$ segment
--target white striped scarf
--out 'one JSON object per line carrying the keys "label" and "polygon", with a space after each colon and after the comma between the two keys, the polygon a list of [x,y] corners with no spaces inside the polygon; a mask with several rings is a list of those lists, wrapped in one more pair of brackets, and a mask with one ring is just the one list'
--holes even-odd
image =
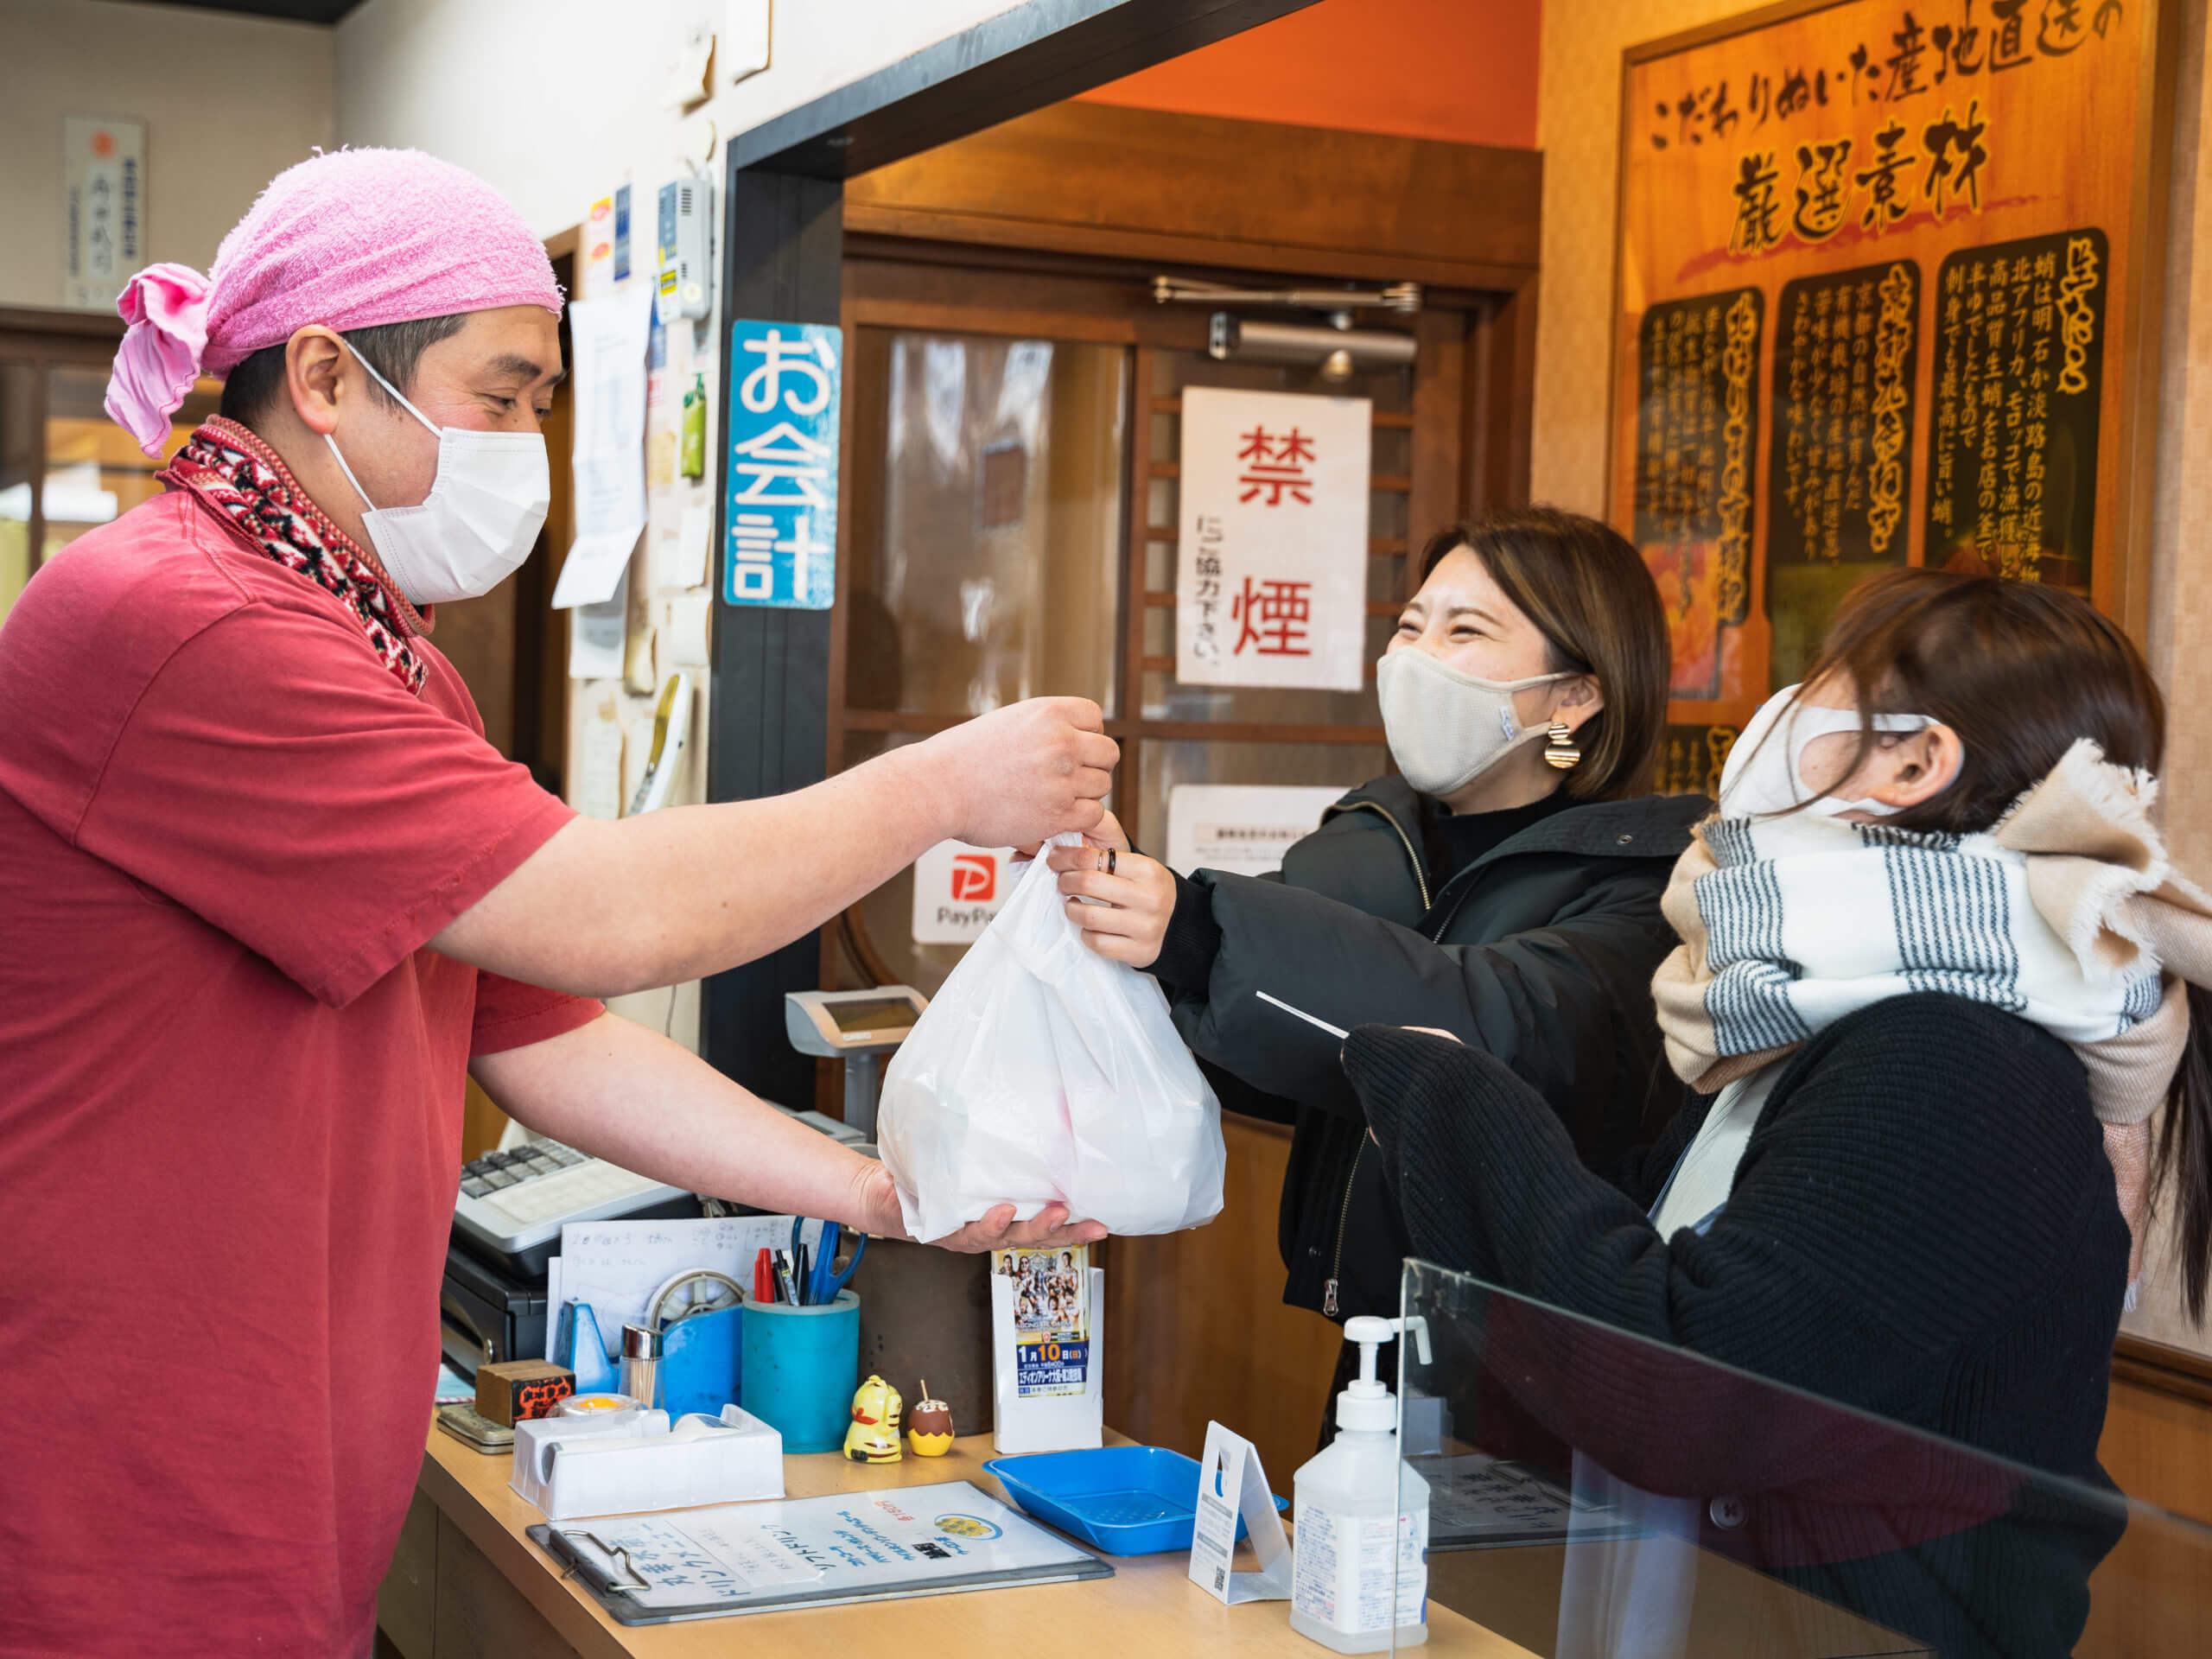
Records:
{"label": "white striped scarf", "polygon": [[1847,1014],[1881,999],[1936,991],[1993,1006],[2042,1026],[2072,1044],[2094,1044],[2120,1034],[2159,1007],[2162,984],[2156,963],[2139,962],[2133,971],[2092,975],[2034,906],[2028,889],[2028,856],[1999,845],[1992,836],[1917,832],[1799,814],[1772,819],[1715,818],[1700,828],[1713,867],[1694,876],[1692,891],[1706,938],[1701,1008],[1711,1035],[1680,1033],[1704,1054],[1722,1061],[1794,1046]]}

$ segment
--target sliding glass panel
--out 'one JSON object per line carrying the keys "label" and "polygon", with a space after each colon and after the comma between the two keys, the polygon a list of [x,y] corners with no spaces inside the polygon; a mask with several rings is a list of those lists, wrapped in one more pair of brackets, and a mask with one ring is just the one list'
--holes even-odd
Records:
{"label": "sliding glass panel", "polygon": [[2028,1467],[1419,1260],[1407,1260],[1402,1303],[1415,1336],[1382,1349],[1380,1372],[1395,1382],[1400,1423],[1400,1513],[1427,1516],[1427,1549],[1397,1555],[1398,1605],[1409,1614],[1426,1593],[1426,1621],[1399,1631],[1398,1649],[1500,1638],[1544,1659],[1681,1659],[1722,1653],[1777,1659],[1867,1659],[1868,1656],[2079,1654],[2084,1657],[2201,1650],[2212,1611],[2212,1530],[2126,1497],[2094,1473],[2087,1484]]}
{"label": "sliding glass panel", "polygon": [[1036,695],[1080,695],[1114,708],[1128,353],[1116,346],[864,328],[855,332],[856,498],[850,550],[846,696],[852,708],[967,716]]}

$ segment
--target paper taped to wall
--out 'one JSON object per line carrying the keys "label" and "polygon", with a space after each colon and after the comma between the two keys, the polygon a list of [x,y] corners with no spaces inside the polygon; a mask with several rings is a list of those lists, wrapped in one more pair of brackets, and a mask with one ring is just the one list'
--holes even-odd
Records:
{"label": "paper taped to wall", "polygon": [[551,602],[556,609],[601,602],[615,591],[647,520],[644,446],[648,346],[652,308],[652,288],[642,283],[609,297],[570,303],[575,424],[573,461],[575,537]]}

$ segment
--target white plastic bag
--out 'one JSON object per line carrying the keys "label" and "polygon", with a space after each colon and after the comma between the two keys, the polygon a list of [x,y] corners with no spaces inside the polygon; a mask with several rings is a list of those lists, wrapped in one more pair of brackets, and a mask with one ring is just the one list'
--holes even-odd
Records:
{"label": "white plastic bag", "polygon": [[[917,1239],[938,1239],[1009,1200],[1024,1220],[1053,1200],[1066,1201],[1072,1218],[1102,1220],[1114,1234],[1167,1233],[1202,1224],[1221,1211],[1225,1155],[1217,1100],[1172,1023],[1165,997],[1154,981],[1090,949],[1065,912],[1055,875],[1041,855],[1020,875],[1013,895],[956,969],[893,1058],[886,1077],[876,1132],[883,1160],[896,1181],[906,1228]],[[1065,836],[1054,844],[1081,844],[1080,836]]]}

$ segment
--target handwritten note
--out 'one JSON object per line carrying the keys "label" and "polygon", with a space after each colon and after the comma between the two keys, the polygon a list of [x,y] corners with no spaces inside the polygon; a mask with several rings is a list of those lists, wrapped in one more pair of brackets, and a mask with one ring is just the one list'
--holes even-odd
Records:
{"label": "handwritten note", "polygon": [[[706,1268],[728,1274],[750,1294],[758,1249],[786,1250],[791,1247],[792,1217],[787,1216],[571,1223],[563,1227],[561,1300],[589,1303],[611,1358],[625,1322],[645,1323],[650,1300],[660,1287],[681,1272]],[[802,1242],[810,1249],[818,1248],[821,1222],[809,1219],[802,1231]]]}

